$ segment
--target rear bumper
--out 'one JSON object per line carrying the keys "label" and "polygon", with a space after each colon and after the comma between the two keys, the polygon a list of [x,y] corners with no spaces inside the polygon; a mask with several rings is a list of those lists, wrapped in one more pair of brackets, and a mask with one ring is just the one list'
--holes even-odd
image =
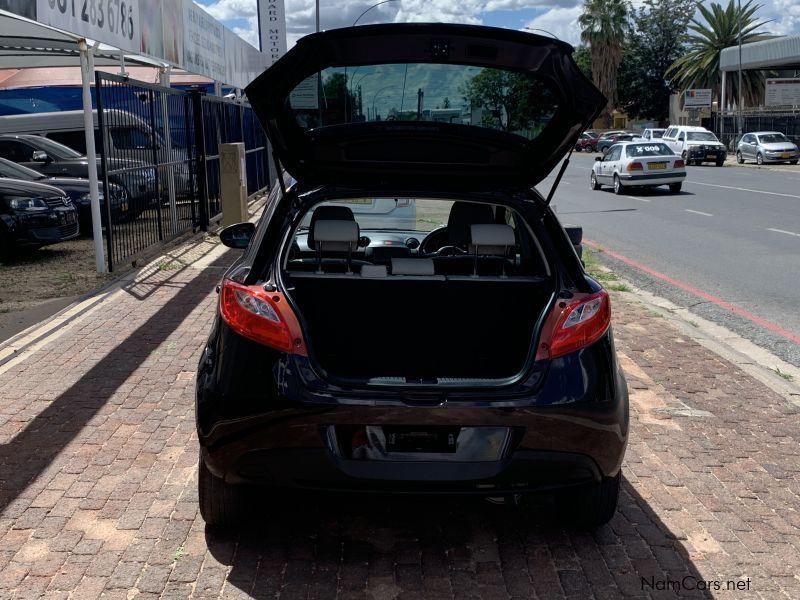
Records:
{"label": "rear bumper", "polygon": [[665,185],[673,183],[679,183],[685,180],[686,173],[669,173],[651,174],[633,175],[624,173],[619,175],[621,183],[624,185],[638,186],[653,185]]}
{"label": "rear bumper", "polygon": [[482,462],[396,462],[349,460],[343,459],[322,448],[253,450],[241,455],[233,464],[219,465],[216,461],[217,455],[203,448],[203,459],[211,471],[233,484],[253,484],[284,488],[342,492],[383,493],[497,495],[527,492],[542,492],[597,483],[603,475],[597,464],[589,456],[573,453],[519,450],[500,461]]}

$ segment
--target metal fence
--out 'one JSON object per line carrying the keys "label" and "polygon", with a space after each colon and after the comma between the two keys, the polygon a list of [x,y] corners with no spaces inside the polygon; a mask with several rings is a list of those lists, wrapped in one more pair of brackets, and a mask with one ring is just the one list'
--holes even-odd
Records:
{"label": "metal fence", "polygon": [[244,142],[247,154],[248,194],[252,195],[268,186],[270,173],[268,148],[265,135],[251,108],[244,104],[210,96],[200,91],[183,91],[132,80],[125,77],[97,72],[96,80],[98,150],[101,157],[101,177],[106,191],[102,204],[103,221],[109,271],[153,247],[189,230],[204,229],[221,214],[219,148],[221,143]]}
{"label": "metal fence", "polygon": [[[795,143],[800,145],[800,111],[794,110],[787,110],[782,112],[752,111],[747,111],[742,114],[742,133],[761,131],[778,131],[783,133]],[[735,150],[735,146],[738,141],[738,114],[724,114],[714,113],[712,117],[713,130],[724,144],[731,150]]]}

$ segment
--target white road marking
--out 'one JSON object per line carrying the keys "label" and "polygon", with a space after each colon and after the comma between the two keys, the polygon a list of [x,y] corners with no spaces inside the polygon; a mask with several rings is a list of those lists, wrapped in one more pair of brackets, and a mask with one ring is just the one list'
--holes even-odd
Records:
{"label": "white road marking", "polygon": [[769,195],[793,198],[800,199],[800,195],[796,195],[783,193],[770,192],[766,191],[751,189],[739,187],[729,186],[692,181],[690,182],[686,182],[692,184],[727,189],[762,194]]}
{"label": "white road marking", "polygon": [[628,196],[629,198],[643,202],[647,202],[648,203],[652,201],[649,199],[638,197],[632,196]]}
{"label": "white road marking", "polygon": [[778,229],[771,228],[767,228],[768,231],[770,231],[789,235],[797,237],[800,237],[800,233],[797,233],[789,231]]}
{"label": "white road marking", "polygon": [[700,211],[698,211],[690,209],[684,209],[688,212],[705,216],[712,217],[714,216],[712,214]]}

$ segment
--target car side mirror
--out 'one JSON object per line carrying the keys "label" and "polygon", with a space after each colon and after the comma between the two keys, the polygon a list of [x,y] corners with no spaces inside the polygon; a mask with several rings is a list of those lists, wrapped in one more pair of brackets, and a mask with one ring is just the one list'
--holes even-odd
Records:
{"label": "car side mirror", "polygon": [[221,241],[225,246],[236,249],[246,249],[255,231],[255,224],[248,222],[244,222],[231,225],[223,229],[219,235]]}
{"label": "car side mirror", "polygon": [[598,156],[596,156],[594,160],[597,162],[601,161],[602,159],[602,157]]}
{"label": "car side mirror", "polygon": [[34,162],[49,163],[53,161],[46,152],[41,150],[34,150],[32,156],[32,161]]}

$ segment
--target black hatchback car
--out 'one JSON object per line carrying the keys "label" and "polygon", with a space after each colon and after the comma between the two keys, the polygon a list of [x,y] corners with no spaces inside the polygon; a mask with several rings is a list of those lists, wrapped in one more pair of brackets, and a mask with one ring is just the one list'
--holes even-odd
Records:
{"label": "black hatchback car", "polygon": [[[615,512],[628,433],[628,395],[614,349],[608,293],[588,275],[548,202],[534,187],[561,161],[606,101],[577,68],[566,43],[531,34],[484,27],[436,24],[361,26],[307,36],[246,89],[288,177],[273,191],[258,225],[243,223],[223,230],[223,243],[246,249],[221,282],[218,314],[198,368],[196,414],[200,448],[199,502],[205,522],[221,524],[240,520],[248,483],[316,491],[466,494],[518,498],[541,492],[557,493],[573,524],[592,527],[608,521]],[[387,198],[416,201],[416,226],[400,230],[371,213],[368,227],[358,219]]]}
{"label": "black hatchback car", "polygon": [[62,190],[48,185],[20,180],[0,178],[0,260],[4,260],[22,248],[35,248],[75,238],[79,233],[78,213],[74,205]]}

